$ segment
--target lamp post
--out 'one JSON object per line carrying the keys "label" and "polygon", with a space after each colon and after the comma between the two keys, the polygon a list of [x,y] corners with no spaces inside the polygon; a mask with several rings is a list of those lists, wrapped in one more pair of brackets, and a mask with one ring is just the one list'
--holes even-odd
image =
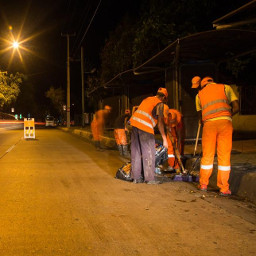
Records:
{"label": "lamp post", "polygon": [[85,106],[84,108],[85,102],[84,88],[85,83],[84,85],[85,74],[91,74],[95,73],[96,69],[97,68],[93,68],[90,72],[85,72],[84,69],[84,51],[82,46],[81,49],[81,76],[82,92],[82,127],[84,127],[84,116]]}
{"label": "lamp post", "polygon": [[60,35],[67,38],[67,111],[66,109],[67,113],[67,128],[71,127],[70,126],[70,63],[69,46],[69,42],[70,36],[75,36],[75,33],[71,34],[62,34]]}
{"label": "lamp post", "polygon": [[82,91],[82,127],[84,127],[84,54],[83,47],[81,47],[81,75]]}

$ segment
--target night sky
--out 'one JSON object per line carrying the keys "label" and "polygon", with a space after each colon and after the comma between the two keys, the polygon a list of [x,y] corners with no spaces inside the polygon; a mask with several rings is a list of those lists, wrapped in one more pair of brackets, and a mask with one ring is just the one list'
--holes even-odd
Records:
{"label": "night sky", "polygon": [[[127,11],[132,15],[136,13],[140,5],[138,0],[130,0],[125,2],[116,0],[104,0],[100,1],[92,0],[83,1],[75,0],[46,0],[40,1],[27,0],[19,1],[9,0],[7,1],[1,1],[0,20],[0,38],[8,38],[10,34],[9,26],[12,26],[12,33],[16,39],[19,32],[21,40],[32,37],[22,45],[32,52],[21,50],[23,63],[15,53],[12,63],[8,65],[12,51],[10,50],[1,55],[0,64],[0,70],[8,70],[8,73],[14,73],[18,71],[27,75],[29,83],[32,83],[36,88],[38,95],[42,95],[50,86],[66,88],[66,60],[67,44],[66,37],[62,37],[61,34],[76,33],[76,36],[70,38],[70,57],[78,61],[80,57],[80,47],[83,46],[87,70],[93,67],[99,68],[99,54],[110,31],[114,29],[116,25]],[[71,92],[74,98],[80,89],[80,62],[76,61],[70,63],[71,67]],[[1,48],[2,50],[5,46],[1,39]],[[92,18],[98,5],[99,6],[94,18]],[[90,27],[88,28],[90,22]]]}
{"label": "night sky", "polygon": [[[0,54],[0,70],[10,73],[21,72],[27,76],[26,84],[29,84],[26,93],[34,93],[38,104],[45,104],[45,92],[52,86],[56,88],[61,87],[66,90],[66,67],[67,45],[66,37],[62,37],[61,34],[76,33],[76,36],[70,38],[70,56],[74,61],[70,63],[71,71],[71,103],[80,101],[81,93],[80,52],[80,47],[83,46],[85,55],[85,71],[89,71],[93,68],[100,69],[100,61],[99,54],[110,32],[114,30],[117,25],[125,14],[129,14],[129,17],[139,17],[142,0],[130,0],[128,1],[112,0],[20,0],[0,0],[1,4],[0,9],[0,45],[0,51],[6,47],[3,39],[9,38],[11,32],[16,37],[20,33],[20,40],[29,39],[22,44],[29,51],[21,50],[23,60],[22,62],[16,52],[11,63],[9,63],[12,50]],[[226,8],[220,8],[216,10],[215,17],[209,17],[213,20],[249,1],[233,1],[231,6],[227,0]],[[98,5],[99,6],[94,18],[93,17]],[[9,26],[12,26],[12,31],[9,30]],[[211,29],[211,23],[209,22],[209,29]],[[222,1],[217,1],[222,6]]]}

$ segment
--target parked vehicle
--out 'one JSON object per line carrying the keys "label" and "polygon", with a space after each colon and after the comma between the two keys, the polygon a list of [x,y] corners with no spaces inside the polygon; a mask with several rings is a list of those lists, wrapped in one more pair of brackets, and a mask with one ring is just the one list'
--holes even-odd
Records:
{"label": "parked vehicle", "polygon": [[45,120],[45,126],[48,127],[56,127],[56,123],[54,117],[52,116],[47,116]]}

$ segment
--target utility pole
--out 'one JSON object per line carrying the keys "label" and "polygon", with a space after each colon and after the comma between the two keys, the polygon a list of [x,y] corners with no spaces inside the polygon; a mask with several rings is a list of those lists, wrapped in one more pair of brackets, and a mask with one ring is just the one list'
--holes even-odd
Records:
{"label": "utility pole", "polygon": [[74,34],[62,34],[60,35],[67,38],[67,111],[66,109],[67,113],[67,126],[69,129],[70,125],[70,64],[69,47],[69,37],[71,36],[75,36],[75,32]]}
{"label": "utility pole", "polygon": [[81,49],[81,75],[82,91],[82,127],[84,127],[84,110],[85,112],[84,105],[84,97],[85,99],[84,94],[84,51],[82,46]]}

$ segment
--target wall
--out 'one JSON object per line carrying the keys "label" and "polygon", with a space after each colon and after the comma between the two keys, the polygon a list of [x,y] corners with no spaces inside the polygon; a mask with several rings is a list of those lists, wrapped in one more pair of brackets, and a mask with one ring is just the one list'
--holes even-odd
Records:
{"label": "wall", "polygon": [[[234,135],[238,137],[249,137],[249,139],[252,135],[254,137],[256,134],[256,115],[243,115],[237,114],[233,116],[233,121]],[[239,90],[239,87],[235,85],[231,85],[231,86],[239,100],[240,100]]]}
{"label": "wall", "polygon": [[[190,139],[193,141],[196,137],[197,132],[198,128],[198,117],[195,105],[195,97],[197,93],[197,89],[191,89],[191,81],[194,76],[201,76],[199,77],[211,76],[216,77],[216,66],[211,63],[192,63],[190,64],[180,64],[179,75],[179,96],[178,94],[179,100],[179,109],[183,115],[184,126],[186,139]],[[168,77],[173,80],[173,77],[167,76]]]}

